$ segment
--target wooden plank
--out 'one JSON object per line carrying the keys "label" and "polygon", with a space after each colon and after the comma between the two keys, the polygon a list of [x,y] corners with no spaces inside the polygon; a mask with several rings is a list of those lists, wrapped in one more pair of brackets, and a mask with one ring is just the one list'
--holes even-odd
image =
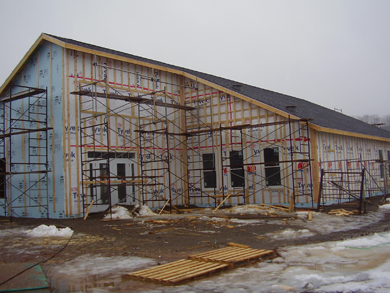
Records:
{"label": "wooden plank", "polygon": [[93,199],[87,209],[84,219],[85,221],[86,219],[87,218],[91,208],[92,208],[92,206],[95,201]]}
{"label": "wooden plank", "polygon": [[187,270],[191,270],[199,265],[199,263],[195,261],[190,261],[186,260],[185,262],[180,264],[180,265],[173,267],[169,270],[166,269],[162,270],[161,269],[143,274],[143,277],[154,278],[152,279],[160,280],[168,278],[172,276],[175,276]]}
{"label": "wooden plank", "polygon": [[174,283],[176,283],[184,281],[190,279],[213,272],[215,272],[218,270],[220,270],[228,267],[228,265],[224,264],[218,264],[210,267],[201,271],[193,271],[190,275],[186,275],[182,277],[171,280],[170,281]]}
{"label": "wooden plank", "polygon": [[233,251],[228,254],[223,255],[213,256],[207,259],[214,261],[228,262],[232,262],[244,260],[248,258],[249,258],[255,257],[260,254],[257,252],[258,253],[251,251]]}
{"label": "wooden plank", "polygon": [[169,198],[165,203],[161,210],[160,209],[159,215],[161,215],[161,214],[164,210],[169,201]]}
{"label": "wooden plank", "polygon": [[232,247],[248,248],[251,248],[247,245],[240,244],[236,243],[230,242],[226,244],[227,246]]}
{"label": "wooden plank", "polygon": [[225,263],[239,262],[255,258],[259,258],[265,255],[274,253],[273,250],[262,250],[247,248],[232,247],[228,247],[224,248],[218,250],[190,256],[189,255],[189,259],[198,260],[222,262]]}
{"label": "wooden plank", "polygon": [[226,198],[213,210],[213,213],[217,211],[228,198],[230,198],[231,194],[228,194]]}
{"label": "wooden plank", "polygon": [[[167,272],[163,272],[154,278],[158,280],[169,281],[175,279],[179,277],[188,276],[192,274],[194,272],[198,272],[210,267],[209,263],[188,260],[190,263],[182,265],[183,266],[178,267],[174,270]],[[215,265],[215,263],[212,263],[211,265]]]}

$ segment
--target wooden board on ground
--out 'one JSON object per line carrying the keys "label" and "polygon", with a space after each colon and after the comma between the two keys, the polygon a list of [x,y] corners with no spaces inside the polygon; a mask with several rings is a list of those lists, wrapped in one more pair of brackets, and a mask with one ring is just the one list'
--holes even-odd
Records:
{"label": "wooden board on ground", "polygon": [[228,264],[230,268],[234,268],[238,266],[249,265],[250,263],[260,261],[262,258],[267,257],[274,256],[274,251],[272,250],[257,249],[238,247],[229,246],[229,247],[224,248],[203,253],[189,256],[188,259],[209,262],[217,262],[221,263]]}
{"label": "wooden board on ground", "polygon": [[180,260],[178,261],[157,266],[147,269],[127,274],[133,278],[145,280],[150,281],[160,282],[168,284],[176,284],[185,281],[193,279],[197,277],[212,273],[214,273],[227,268],[228,264],[215,263],[192,260]]}
{"label": "wooden board on ground", "polygon": [[352,211],[348,211],[344,209],[334,209],[330,211],[329,210],[328,214],[331,214],[339,216],[347,216],[352,215],[355,213]]}

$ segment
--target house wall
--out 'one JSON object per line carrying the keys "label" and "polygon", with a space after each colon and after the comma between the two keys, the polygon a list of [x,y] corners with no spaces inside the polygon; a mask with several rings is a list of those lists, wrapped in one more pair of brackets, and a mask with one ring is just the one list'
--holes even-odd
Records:
{"label": "house wall", "polygon": [[[375,160],[380,160],[379,151],[382,150],[384,160],[390,160],[390,143],[381,141],[335,134],[321,132],[317,132],[317,139],[318,161],[319,170],[323,169],[324,171],[335,172],[361,172],[362,168],[366,168],[365,181],[365,196],[371,196],[381,194],[380,188],[384,190],[386,181],[384,175],[381,176],[381,164]],[[359,181],[360,176],[356,176],[356,182],[351,182],[350,189],[360,189],[360,184],[361,180]],[[326,199],[328,204],[338,201],[330,196]],[[386,170],[382,168],[382,173]],[[386,175],[389,175],[388,170]],[[326,189],[325,196],[326,198]]]}
{"label": "house wall", "polygon": [[[301,150],[308,152],[308,135],[302,130],[303,124],[296,122],[249,128],[243,129],[243,140],[239,130],[216,131],[208,132],[188,138],[185,146],[185,138],[172,135],[168,138],[154,133],[146,134],[146,138],[154,141],[158,147],[144,140],[142,148],[154,151],[140,153],[138,135],[139,124],[149,124],[141,128],[147,131],[155,130],[164,125],[150,123],[154,119],[169,116],[168,132],[175,133],[188,132],[210,128],[227,127],[238,125],[283,122],[286,118],[254,105],[192,79],[185,78],[172,73],[132,63],[104,58],[86,53],[67,50],[65,57],[65,97],[64,128],[65,176],[65,214],[69,216],[82,214],[83,205],[80,162],[81,158],[80,145],[87,146],[85,150],[104,150],[103,142],[108,134],[112,150],[133,150],[137,159],[150,160],[152,156],[166,157],[169,149],[171,177],[164,173],[165,185],[170,187],[169,191],[157,186],[148,188],[146,199],[152,199],[147,203],[151,208],[160,207],[165,203],[158,197],[172,197],[174,205],[195,204],[202,206],[214,205],[214,200],[207,195],[236,192],[236,188],[231,187],[229,168],[224,167],[227,163],[225,158],[230,150],[244,150],[245,169],[245,203],[279,203],[288,204],[293,191],[291,169],[298,170],[295,179],[296,202],[308,203],[312,201],[309,169],[298,162],[280,164],[282,186],[266,187],[264,179],[263,149],[267,147],[279,148],[280,160],[286,161],[291,160],[291,151],[293,151],[292,157],[295,161],[303,156],[296,151]],[[93,91],[91,82],[102,80],[107,77],[109,88],[102,82],[98,83],[97,91],[115,93],[134,97],[165,89],[167,93],[167,98],[162,94],[156,94],[156,100],[180,104],[195,107],[195,110],[187,111],[158,107],[151,111],[149,106],[141,108],[122,101],[100,99],[96,111],[103,114],[106,110],[106,106],[111,109],[109,113],[111,130],[94,128],[95,134],[99,133],[99,139],[79,138],[80,117],[90,116],[91,101],[84,97],[82,106],[78,102],[78,97],[69,93],[81,88]],[[218,185],[216,190],[204,190],[203,182],[195,172],[187,171],[183,163],[186,159],[194,169],[201,168],[199,158],[201,153],[214,151],[216,156]],[[139,188],[135,199],[129,199],[128,204],[138,203],[143,200]],[[230,204],[243,203],[243,197],[229,199]],[[158,170],[166,167],[165,162],[158,162],[153,165]],[[188,175],[189,187],[185,182]],[[102,66],[95,66],[91,63],[96,63]],[[141,172],[139,164],[137,174]],[[97,141],[102,141],[101,147]],[[104,119],[103,115],[97,119]]]}
{"label": "house wall", "polygon": [[[48,126],[54,128],[48,132],[48,167],[50,171],[47,177],[47,181],[43,181],[34,187],[30,188],[43,175],[31,174],[13,174],[7,185],[8,207],[12,208],[13,216],[26,217],[46,217],[59,218],[64,217],[64,184],[62,142],[62,105],[63,89],[62,85],[63,49],[57,45],[46,42],[31,56],[23,70],[14,80],[14,84],[24,86],[40,88],[47,88]],[[11,172],[26,172],[39,170],[40,158],[29,156],[29,145],[28,134],[12,136],[12,140],[6,138],[7,151],[12,161],[21,163],[11,167]],[[14,118],[27,111],[29,107],[27,98],[12,102],[12,114]],[[27,121],[17,121],[14,127],[31,127]],[[36,154],[43,154],[47,150],[36,148]],[[45,189],[46,183],[48,187],[48,194],[35,189]],[[29,134],[34,137],[44,134],[41,132]],[[6,107],[6,119],[9,119],[9,107]],[[36,107],[35,112],[43,111],[42,107]],[[37,201],[43,206],[37,207],[27,207],[33,205],[37,206]],[[14,92],[22,90],[15,86]],[[4,199],[0,199],[2,205],[4,205]],[[47,205],[47,200],[49,209],[42,207]],[[5,128],[10,126],[8,121]],[[9,215],[10,211],[3,211]]]}
{"label": "house wall", "polygon": [[[156,101],[171,103],[180,103],[181,97],[179,85],[181,81],[178,75],[131,63],[114,60],[89,54],[67,49],[65,59],[65,86],[66,90],[64,122],[64,151],[66,155],[66,166],[65,179],[66,185],[65,198],[66,212],[67,216],[78,215],[83,213],[81,156],[85,160],[87,156],[86,152],[107,151],[107,142],[109,141],[111,151],[124,152],[133,152],[136,159],[126,163],[131,164],[136,160],[135,175],[139,175],[141,171],[139,163],[140,159],[147,161],[152,160],[152,156],[166,158],[168,149],[166,137],[152,133],[147,133],[142,145],[146,152],[140,153],[139,133],[135,130],[153,131],[166,126],[163,122],[151,123],[168,115],[171,121],[168,126],[168,132],[178,132],[183,131],[181,113],[172,109],[163,110],[160,108],[148,105],[138,106],[132,103],[112,99],[107,101],[103,98],[93,99],[89,97],[81,97],[82,104],[78,96],[69,93],[81,89],[103,93],[107,92],[119,95],[134,97],[145,94],[148,99],[153,91],[158,93],[154,94]],[[80,136],[80,127],[84,127],[91,123],[98,125],[104,122],[105,117],[109,117],[109,129],[99,125],[86,131],[90,136]],[[153,199],[157,195],[164,195],[162,190],[157,186],[149,186],[147,192],[146,199]],[[140,204],[143,199],[139,187],[133,197],[127,199],[126,204]],[[181,174],[183,167],[179,160],[175,160],[170,166],[173,173]],[[168,152],[172,155],[182,156],[182,150],[173,143]],[[172,183],[172,190],[184,190],[182,181]],[[85,118],[95,114],[99,115],[94,121],[85,122]],[[159,169],[165,168],[164,162],[156,162],[154,168]],[[84,190],[87,204],[91,200],[88,189]],[[152,200],[148,205],[154,207],[161,205]],[[174,204],[182,204],[182,198],[175,198]],[[115,168],[115,164],[122,161],[114,159],[111,167]],[[92,82],[97,82],[97,88],[93,87]],[[165,181],[168,181],[167,175],[163,174]],[[102,81],[107,78],[107,85]],[[168,140],[174,141],[171,135]],[[166,90],[166,95],[160,91]],[[113,168],[110,172],[115,173]],[[95,66],[91,63],[99,64]],[[154,144],[149,143],[154,140]]]}
{"label": "house wall", "polygon": [[[303,123],[297,122],[285,123],[288,119],[258,106],[203,84],[194,80],[186,79],[185,83],[190,86],[186,89],[186,101],[197,108],[187,119],[187,131],[214,129],[215,130],[194,136],[189,139],[188,160],[197,162],[189,172],[189,181],[195,186],[190,190],[191,203],[199,205],[214,205],[214,200],[207,195],[230,194],[245,193],[245,203],[288,204],[294,192],[296,203],[302,203],[307,204],[312,202],[311,191],[310,166],[297,160],[308,158],[309,146],[309,135]],[[279,160],[285,163],[279,163],[282,181],[280,186],[267,186],[265,180],[264,148],[279,148]],[[245,184],[244,188],[232,188],[228,157],[231,150],[243,151]],[[202,175],[202,171],[198,171],[202,166],[201,153],[215,153],[216,159],[217,187],[205,190],[203,181],[199,179]],[[243,127],[242,131],[228,129],[220,131],[216,130],[221,126],[227,128],[239,125],[256,125],[261,123],[269,125],[253,127]],[[231,204],[244,203],[243,197],[232,197],[227,201]]]}

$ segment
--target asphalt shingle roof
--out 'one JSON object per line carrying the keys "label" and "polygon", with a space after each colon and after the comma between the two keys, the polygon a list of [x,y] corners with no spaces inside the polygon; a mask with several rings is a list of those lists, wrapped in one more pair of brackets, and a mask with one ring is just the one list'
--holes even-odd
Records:
{"label": "asphalt shingle roof", "polygon": [[[62,42],[85,48],[114,55],[132,59],[155,65],[161,66],[185,72],[250,98],[292,115],[296,116],[300,118],[312,119],[310,122],[321,127],[373,136],[385,138],[390,138],[390,132],[341,113],[299,98],[248,85],[235,81],[216,76],[169,64],[154,60],[141,57],[126,53],[90,44],[52,35],[45,34]],[[288,106],[297,106],[295,107],[286,107]]]}

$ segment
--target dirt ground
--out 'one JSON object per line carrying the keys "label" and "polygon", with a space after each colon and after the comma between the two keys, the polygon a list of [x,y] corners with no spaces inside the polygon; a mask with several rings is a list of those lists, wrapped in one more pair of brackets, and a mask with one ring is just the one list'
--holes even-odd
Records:
{"label": "dirt ground", "polygon": [[[332,232],[326,235],[320,234],[304,238],[276,240],[265,235],[289,228],[295,230],[303,229],[298,224],[303,223],[302,219],[297,220],[296,213],[285,214],[281,217],[270,217],[254,214],[237,214],[219,215],[220,219],[210,217],[207,221],[200,218],[202,211],[198,209],[197,214],[167,215],[158,218],[140,217],[135,219],[102,221],[103,214],[90,215],[87,220],[79,219],[37,219],[13,218],[11,223],[9,218],[0,218],[0,230],[14,228],[24,228],[31,229],[43,224],[61,227],[70,227],[75,231],[68,244],[68,239],[51,237],[47,238],[35,238],[2,234],[0,245],[0,263],[22,262],[37,262],[45,260],[57,252],[66,244],[65,249],[46,262],[46,264],[60,264],[86,254],[106,256],[133,256],[148,257],[161,260],[161,262],[178,260],[192,254],[207,251],[213,248],[225,247],[228,242],[233,242],[248,245],[252,248],[265,249],[275,249],[285,246],[345,239],[390,230],[390,213],[386,214],[384,219],[372,225],[345,232]],[[261,219],[265,222],[251,225],[242,226],[235,222],[231,222],[229,218],[244,219]],[[370,199],[371,203],[367,205],[367,211],[375,211],[382,197]],[[347,205],[342,208],[348,209],[355,208]],[[329,206],[324,212],[329,211]]]}

